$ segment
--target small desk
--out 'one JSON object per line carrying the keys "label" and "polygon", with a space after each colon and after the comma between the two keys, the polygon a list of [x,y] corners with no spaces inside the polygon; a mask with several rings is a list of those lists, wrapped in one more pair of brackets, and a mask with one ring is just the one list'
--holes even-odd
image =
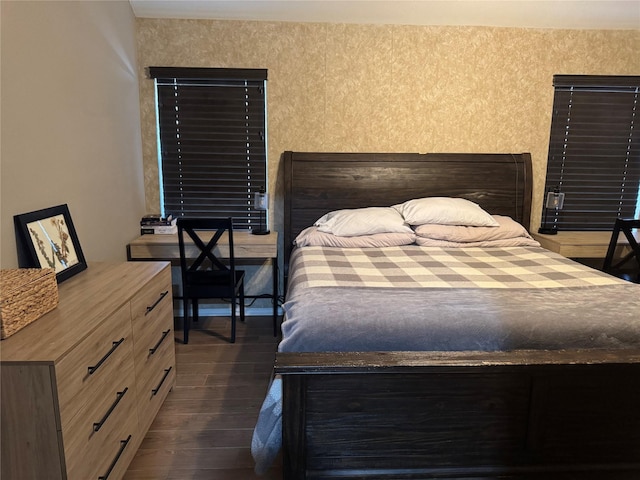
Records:
{"label": "small desk", "polygon": [[[604,260],[606,255],[612,232],[602,231],[560,231],[555,235],[548,235],[536,233],[531,233],[531,236],[540,243],[542,247],[560,254],[569,258],[600,258]],[[615,257],[619,257],[623,256],[630,251],[629,245],[624,235],[621,235],[618,243],[619,247],[616,252]],[[640,233],[636,231],[635,236],[640,242]]]}
{"label": "small desk", "polygon": [[[271,297],[273,302],[273,313],[274,335],[277,335],[278,295],[278,232],[272,232],[266,235],[255,235],[245,231],[233,231],[234,246],[234,255],[236,259],[257,260],[271,259],[273,278],[273,288]],[[131,261],[169,261],[174,265],[179,265],[180,254],[177,234],[167,235],[159,235],[149,234],[140,236],[127,245],[127,259]],[[228,240],[225,233],[216,246],[216,252],[221,258],[229,257]],[[196,247],[187,243],[185,247],[187,256],[196,256],[199,252]],[[203,234],[203,239],[208,238]]]}

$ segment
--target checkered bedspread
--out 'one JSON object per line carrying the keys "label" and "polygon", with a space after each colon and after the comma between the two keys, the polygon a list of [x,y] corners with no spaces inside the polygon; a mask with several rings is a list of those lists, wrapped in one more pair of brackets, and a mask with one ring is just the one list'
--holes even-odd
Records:
{"label": "checkered bedspread", "polygon": [[479,248],[465,248],[451,249],[410,245],[375,249],[359,248],[344,249],[321,247],[306,247],[297,249],[292,257],[289,284],[289,294],[308,287],[366,287],[389,288],[557,288],[620,284],[624,281],[572,261],[552,252],[535,247]]}

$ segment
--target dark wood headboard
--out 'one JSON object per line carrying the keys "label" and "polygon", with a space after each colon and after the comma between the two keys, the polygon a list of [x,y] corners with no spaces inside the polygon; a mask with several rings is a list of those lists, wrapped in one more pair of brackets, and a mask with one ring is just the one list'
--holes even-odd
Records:
{"label": "dark wood headboard", "polygon": [[389,206],[412,199],[430,196],[462,197],[475,202],[490,213],[510,216],[529,229],[530,223],[532,186],[531,157],[528,153],[515,154],[397,153],[319,153],[286,151],[283,155],[284,165],[284,260],[286,269],[293,241],[299,232],[311,225],[324,214],[332,210],[360,208],[370,206]]}

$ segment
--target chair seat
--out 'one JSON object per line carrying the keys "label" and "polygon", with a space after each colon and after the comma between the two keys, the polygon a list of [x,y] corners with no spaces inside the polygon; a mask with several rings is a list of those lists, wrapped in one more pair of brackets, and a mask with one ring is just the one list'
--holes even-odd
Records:
{"label": "chair seat", "polygon": [[[184,289],[183,296],[190,298],[215,298],[228,295],[231,283],[229,279],[231,272],[213,271],[197,271],[187,273],[187,283]],[[235,270],[235,280],[233,283],[237,292],[242,282],[244,281],[245,271],[241,270]]]}

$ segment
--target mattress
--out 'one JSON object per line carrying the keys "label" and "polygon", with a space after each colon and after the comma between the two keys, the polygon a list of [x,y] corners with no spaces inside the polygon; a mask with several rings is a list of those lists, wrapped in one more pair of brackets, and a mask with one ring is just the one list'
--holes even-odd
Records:
{"label": "mattress", "polygon": [[[448,248],[408,246],[371,248],[306,247],[296,249],[291,257],[289,282],[279,352],[354,351],[440,351],[591,348],[638,348],[640,341],[640,285],[629,283],[585,266],[539,247]],[[280,383],[276,378],[271,386],[254,432],[252,448],[258,472],[265,471],[280,447]]]}

